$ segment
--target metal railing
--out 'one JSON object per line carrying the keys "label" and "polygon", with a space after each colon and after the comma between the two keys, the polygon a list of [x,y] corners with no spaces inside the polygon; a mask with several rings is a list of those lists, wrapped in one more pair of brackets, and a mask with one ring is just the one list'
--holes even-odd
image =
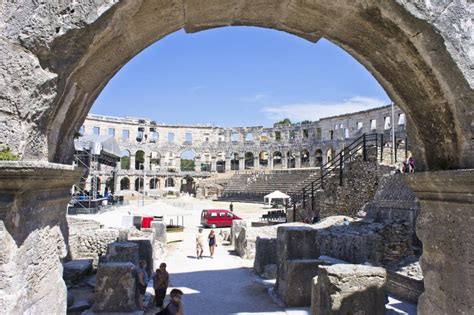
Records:
{"label": "metal railing", "polygon": [[[293,207],[293,221],[296,222],[296,217],[297,209],[300,205],[304,210],[308,205],[308,201],[312,211],[314,211],[315,201],[315,192],[320,189],[324,189],[325,184],[332,176],[339,176],[339,185],[343,185],[344,169],[345,163],[354,159],[356,155],[362,155],[364,161],[368,161],[368,148],[375,148],[375,158],[377,159],[379,143],[379,134],[368,134],[364,134],[345,147],[329,161],[320,168],[321,173],[319,177],[307,184],[297,193],[291,196],[291,200],[285,207]],[[381,149],[380,154],[384,153]]]}

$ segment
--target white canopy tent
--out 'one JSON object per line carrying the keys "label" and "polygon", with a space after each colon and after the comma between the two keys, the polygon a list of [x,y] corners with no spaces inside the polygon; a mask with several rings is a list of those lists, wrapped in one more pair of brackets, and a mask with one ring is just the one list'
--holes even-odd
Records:
{"label": "white canopy tent", "polygon": [[264,196],[264,201],[265,203],[268,199],[268,204],[270,207],[272,200],[277,199],[284,199],[282,200],[290,199],[290,196],[289,196],[285,194],[280,191],[275,191],[269,194]]}

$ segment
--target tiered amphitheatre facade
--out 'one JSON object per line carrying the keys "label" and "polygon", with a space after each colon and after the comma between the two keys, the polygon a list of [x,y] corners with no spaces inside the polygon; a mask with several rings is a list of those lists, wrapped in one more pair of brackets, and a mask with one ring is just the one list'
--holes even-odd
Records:
{"label": "tiered amphitheatre facade", "polygon": [[[363,134],[377,133],[387,148],[386,156],[390,156],[392,114],[390,105],[370,110],[320,119],[319,121],[286,125],[277,124],[269,128],[259,126],[226,128],[212,126],[190,125],[173,125],[159,124],[152,120],[143,118],[123,118],[93,115],[89,115],[80,131],[85,135],[93,134],[113,136],[119,144],[126,162],[119,163],[113,179],[111,170],[97,173],[99,184],[98,191],[104,192],[106,188],[110,191],[119,192],[123,190],[143,190],[143,178],[145,183],[145,191],[151,191],[170,186],[187,190],[186,182],[209,177],[217,173],[282,170],[318,168],[329,161],[334,155]],[[406,135],[406,123],[405,114],[396,106],[394,112],[395,122],[394,126],[397,149],[402,156],[405,149]],[[181,156],[188,150],[195,156],[194,170],[181,170]]]}

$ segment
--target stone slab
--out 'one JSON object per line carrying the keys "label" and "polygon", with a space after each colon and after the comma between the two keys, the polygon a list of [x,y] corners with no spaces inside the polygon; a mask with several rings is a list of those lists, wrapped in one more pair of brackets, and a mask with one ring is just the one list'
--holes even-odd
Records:
{"label": "stone slab", "polygon": [[77,259],[79,260],[74,260],[64,263],[63,268],[63,276],[64,280],[77,281],[86,276],[88,272],[92,269],[93,260],[91,259]]}
{"label": "stone slab", "polygon": [[136,266],[138,265],[139,257],[139,249],[138,244],[130,242],[114,242],[108,245],[107,252],[107,262],[130,262]]}
{"label": "stone slab", "polygon": [[312,284],[312,291],[311,304],[312,314],[329,314],[333,315],[358,314],[384,315],[386,313],[385,304],[385,295],[384,286],[386,278],[386,272],[384,268],[361,265],[343,264],[338,264],[330,266],[319,266],[318,276],[313,279]]}
{"label": "stone slab", "polygon": [[132,312],[137,309],[136,302],[136,276],[135,272],[136,266],[130,262],[110,262],[99,265],[97,276],[97,281],[95,289],[95,302],[92,308],[93,312]]}

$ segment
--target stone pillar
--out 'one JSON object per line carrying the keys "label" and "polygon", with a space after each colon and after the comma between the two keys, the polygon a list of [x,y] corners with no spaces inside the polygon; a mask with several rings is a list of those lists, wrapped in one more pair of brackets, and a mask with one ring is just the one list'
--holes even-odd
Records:
{"label": "stone pillar", "polygon": [[288,159],[286,157],[282,157],[281,162],[282,160],[282,167],[280,168],[284,169],[288,169]]}
{"label": "stone pillar", "polygon": [[195,160],[195,170],[196,172],[200,172],[201,170],[201,157],[197,157],[196,155]]}
{"label": "stone pillar", "polygon": [[120,191],[120,182],[122,178],[123,177],[121,177],[117,175],[115,178],[114,185],[114,192],[116,193]]}
{"label": "stone pillar", "polygon": [[226,159],[225,162],[225,170],[226,172],[231,171],[231,159],[229,158],[230,159]]}
{"label": "stone pillar", "polygon": [[135,170],[135,155],[131,155],[130,158],[130,170]]}
{"label": "stone pillar", "polygon": [[316,160],[315,156],[310,155],[309,160],[309,167],[314,167],[316,164]]}
{"label": "stone pillar", "polygon": [[295,154],[295,168],[301,168],[301,155],[299,154]]}
{"label": "stone pillar", "polygon": [[60,261],[66,256],[68,232],[66,217],[66,205],[70,198],[70,190],[72,185],[80,180],[81,170],[69,166],[44,162],[2,161],[0,165],[0,300],[1,312],[7,314],[66,314],[66,287],[62,278],[63,268]]}
{"label": "stone pillar", "polygon": [[211,172],[216,172],[217,168],[217,166],[216,157],[211,157]]}
{"label": "stone pillar", "polygon": [[272,158],[269,154],[268,157],[268,168],[271,170],[273,170],[274,167],[273,162],[273,156]]}
{"label": "stone pillar", "polygon": [[420,262],[423,271],[425,291],[420,297],[418,303],[418,314],[469,314],[473,312],[474,306],[474,270],[472,262],[474,255],[474,170],[460,170],[416,173],[403,176],[406,182],[420,200],[421,208],[417,223],[417,235],[423,244],[423,252]]}
{"label": "stone pillar", "polygon": [[245,170],[245,158],[243,157],[239,157],[239,170]]}
{"label": "stone pillar", "polygon": [[254,157],[254,169],[258,170],[259,169],[260,169],[259,157],[257,153],[257,156]]}

